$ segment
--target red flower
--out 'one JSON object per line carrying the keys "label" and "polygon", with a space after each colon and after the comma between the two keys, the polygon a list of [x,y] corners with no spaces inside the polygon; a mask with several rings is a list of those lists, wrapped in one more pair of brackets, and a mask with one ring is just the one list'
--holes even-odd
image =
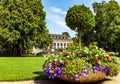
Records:
{"label": "red flower", "polygon": [[109,60],[110,60],[110,56],[108,55],[106,55],[106,59]]}
{"label": "red flower", "polygon": [[65,56],[69,56],[69,52],[67,51],[65,54]]}
{"label": "red flower", "polygon": [[51,67],[54,68],[55,66],[53,63]]}
{"label": "red flower", "polygon": [[59,61],[57,61],[56,60],[55,65],[58,65],[59,63]]}
{"label": "red flower", "polygon": [[64,64],[67,65],[69,63],[65,61]]}
{"label": "red flower", "polygon": [[94,62],[99,62],[99,60],[100,59],[96,58],[95,57]]}

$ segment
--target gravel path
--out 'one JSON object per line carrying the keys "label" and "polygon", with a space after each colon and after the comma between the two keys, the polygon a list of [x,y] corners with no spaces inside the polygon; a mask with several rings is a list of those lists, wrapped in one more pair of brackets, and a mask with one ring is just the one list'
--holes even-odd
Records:
{"label": "gravel path", "polygon": [[[36,81],[32,80],[28,80],[30,81],[25,81],[11,82],[0,82],[0,84],[72,84],[74,83],[65,82],[67,81],[57,80],[34,80]],[[120,84],[120,73],[118,76],[110,78],[109,77],[99,82],[95,83],[90,83],[93,84]]]}

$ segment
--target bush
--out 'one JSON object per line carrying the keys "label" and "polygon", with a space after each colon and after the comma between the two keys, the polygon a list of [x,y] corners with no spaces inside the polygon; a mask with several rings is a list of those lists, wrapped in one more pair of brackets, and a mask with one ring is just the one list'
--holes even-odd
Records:
{"label": "bush", "polygon": [[62,53],[54,55],[50,55],[46,57],[46,60],[43,66],[44,73],[50,78],[63,78],[63,76],[66,77],[71,80],[78,80],[80,76],[85,76],[87,77],[91,73],[101,72],[106,74],[106,76],[116,76],[118,74],[119,68],[118,66],[120,62],[117,57],[112,56],[112,57],[102,49],[97,47],[96,45],[89,45],[88,47],[84,46],[76,46],[72,45],[67,49],[69,50],[64,50]]}
{"label": "bush", "polygon": [[118,58],[119,52],[108,52],[109,55],[113,56],[117,56]]}

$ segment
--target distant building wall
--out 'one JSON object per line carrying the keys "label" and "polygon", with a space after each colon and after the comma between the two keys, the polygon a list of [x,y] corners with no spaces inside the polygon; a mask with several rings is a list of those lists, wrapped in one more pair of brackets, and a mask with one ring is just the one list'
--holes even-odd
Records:
{"label": "distant building wall", "polygon": [[71,38],[68,37],[64,35],[58,34],[51,34],[53,40],[53,44],[51,46],[52,49],[57,49],[64,48],[68,48],[69,44],[73,42],[72,41]]}

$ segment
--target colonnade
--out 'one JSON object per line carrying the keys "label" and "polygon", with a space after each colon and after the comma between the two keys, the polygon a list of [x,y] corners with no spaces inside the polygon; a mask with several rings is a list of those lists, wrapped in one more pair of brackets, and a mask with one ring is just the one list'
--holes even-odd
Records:
{"label": "colonnade", "polygon": [[54,42],[52,45],[52,49],[56,49],[63,48],[67,48],[69,44],[68,42]]}

